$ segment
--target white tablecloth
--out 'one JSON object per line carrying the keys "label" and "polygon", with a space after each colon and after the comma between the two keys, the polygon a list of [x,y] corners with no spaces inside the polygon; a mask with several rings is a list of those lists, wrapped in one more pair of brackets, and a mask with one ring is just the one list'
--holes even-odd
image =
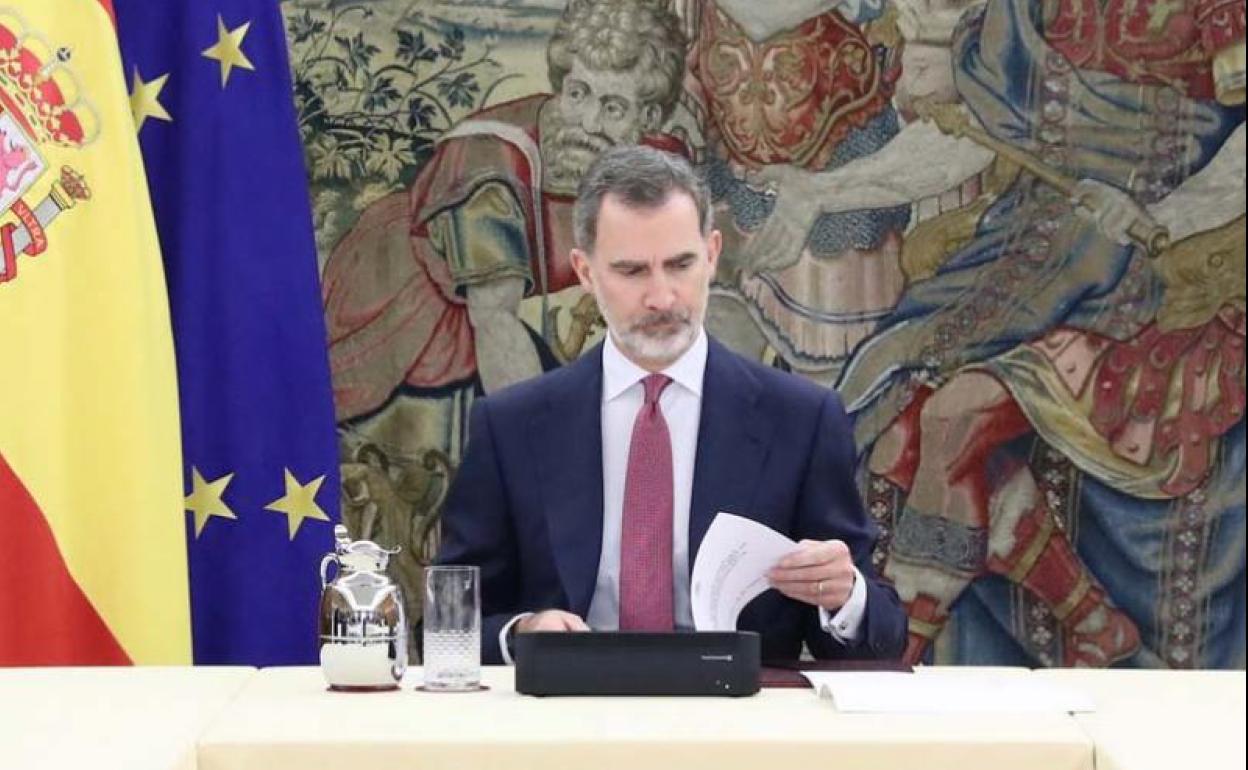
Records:
{"label": "white tablecloth", "polygon": [[60,668],[0,669],[0,769],[15,770],[196,770],[196,741],[211,720],[218,716],[256,670],[249,668],[202,667],[128,668]]}
{"label": "white tablecloth", "polygon": [[1097,712],[1073,716],[1095,744],[1097,770],[1243,770],[1245,766],[1245,671],[1062,670],[1044,670],[1033,673],[1084,690],[1097,702]]}
{"label": "white tablecloth", "polygon": [[[4,770],[285,770],[404,768],[575,768],[581,770],[688,768],[791,770],[866,768],[888,770],[1241,770],[1245,760],[1245,672],[1081,671],[992,670],[993,675],[1046,677],[1090,694],[1097,705],[1097,713],[1070,715],[957,714],[940,716],[843,714],[809,690],[768,690],[749,698],[535,698],[514,694],[510,668],[486,668],[486,693],[433,694],[414,691],[421,672],[412,671],[400,692],[364,694],[330,693],[316,668],[188,668],[0,668],[0,767]],[[919,669],[918,677],[933,671],[982,677],[988,669]]]}
{"label": "white tablecloth", "polygon": [[355,694],[329,692],[315,667],[262,670],[200,739],[200,770],[342,770],[346,768],[477,768],[599,770],[652,770],[669,767],[729,770],[735,768],[917,770],[1092,770],[1092,743],[1068,715],[843,715],[810,690],[767,690],[748,698],[537,698],[515,694],[510,668],[486,668],[487,692],[442,695],[415,691],[420,671],[412,671],[400,692]]}

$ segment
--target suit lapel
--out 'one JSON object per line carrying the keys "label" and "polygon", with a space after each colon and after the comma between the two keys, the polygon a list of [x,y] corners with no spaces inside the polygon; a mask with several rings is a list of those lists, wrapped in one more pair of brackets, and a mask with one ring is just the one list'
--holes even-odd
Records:
{"label": "suit lapel", "polygon": [[602,350],[600,345],[564,368],[555,386],[551,388],[543,408],[530,422],[530,439],[539,473],[551,547],[569,604],[569,610],[585,617],[596,581],[601,549],[603,520],[602,443],[601,436]]}
{"label": "suit lapel", "polygon": [[743,362],[714,340],[710,338],[704,383],[689,523],[689,552],[692,564],[700,544],[716,513],[722,509],[744,516],[750,516],[771,433],[762,405],[762,384]]}

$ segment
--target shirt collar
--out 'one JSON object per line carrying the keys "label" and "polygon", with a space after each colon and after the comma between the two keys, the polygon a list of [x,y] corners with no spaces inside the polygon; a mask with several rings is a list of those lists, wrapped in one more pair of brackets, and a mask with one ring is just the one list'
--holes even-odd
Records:
{"label": "shirt collar", "polygon": [[[612,335],[608,331],[604,344],[602,364],[603,368],[603,403],[613,400],[646,377],[649,373],[626,357],[615,343]],[[676,383],[696,396],[701,397],[708,350],[707,336],[704,328],[700,328],[698,334],[690,348],[662,372]]]}

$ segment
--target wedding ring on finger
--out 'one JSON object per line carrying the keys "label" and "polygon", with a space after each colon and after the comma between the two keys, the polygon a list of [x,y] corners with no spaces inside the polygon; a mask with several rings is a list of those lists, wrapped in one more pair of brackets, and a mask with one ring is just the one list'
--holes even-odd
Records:
{"label": "wedding ring on finger", "polygon": [[814,590],[814,594],[817,598],[822,595],[823,591],[824,580],[819,580],[815,582]]}

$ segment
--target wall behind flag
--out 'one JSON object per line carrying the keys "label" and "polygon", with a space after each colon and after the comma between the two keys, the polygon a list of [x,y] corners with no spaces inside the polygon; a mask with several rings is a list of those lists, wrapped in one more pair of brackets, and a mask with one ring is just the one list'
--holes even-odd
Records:
{"label": "wall behind flag", "polygon": [[[848,0],[831,9],[821,0],[528,0],[496,2],[294,0],[284,4],[298,116],[311,176],[345,493],[343,517],[355,534],[406,547],[399,577],[418,596],[421,565],[436,547],[438,507],[463,447],[466,411],[473,399],[579,356],[601,338],[603,323],[567,267],[571,193],[592,148],[641,139],[690,154],[709,180],[725,245],[709,303],[708,331],[740,352],[839,389],[855,418],[863,494],[884,532],[875,561],[908,601],[911,659],[1026,665],[1244,666],[1245,656],[1244,361],[1244,216],[1244,0],[1108,0],[1096,9],[1075,0]],[[1173,247],[1156,250],[1108,224],[1127,216],[1169,229]],[[960,117],[983,129],[987,142],[953,136]],[[489,312],[470,324],[469,298]],[[1078,212],[1069,199],[1076,189],[1090,202]]]}

